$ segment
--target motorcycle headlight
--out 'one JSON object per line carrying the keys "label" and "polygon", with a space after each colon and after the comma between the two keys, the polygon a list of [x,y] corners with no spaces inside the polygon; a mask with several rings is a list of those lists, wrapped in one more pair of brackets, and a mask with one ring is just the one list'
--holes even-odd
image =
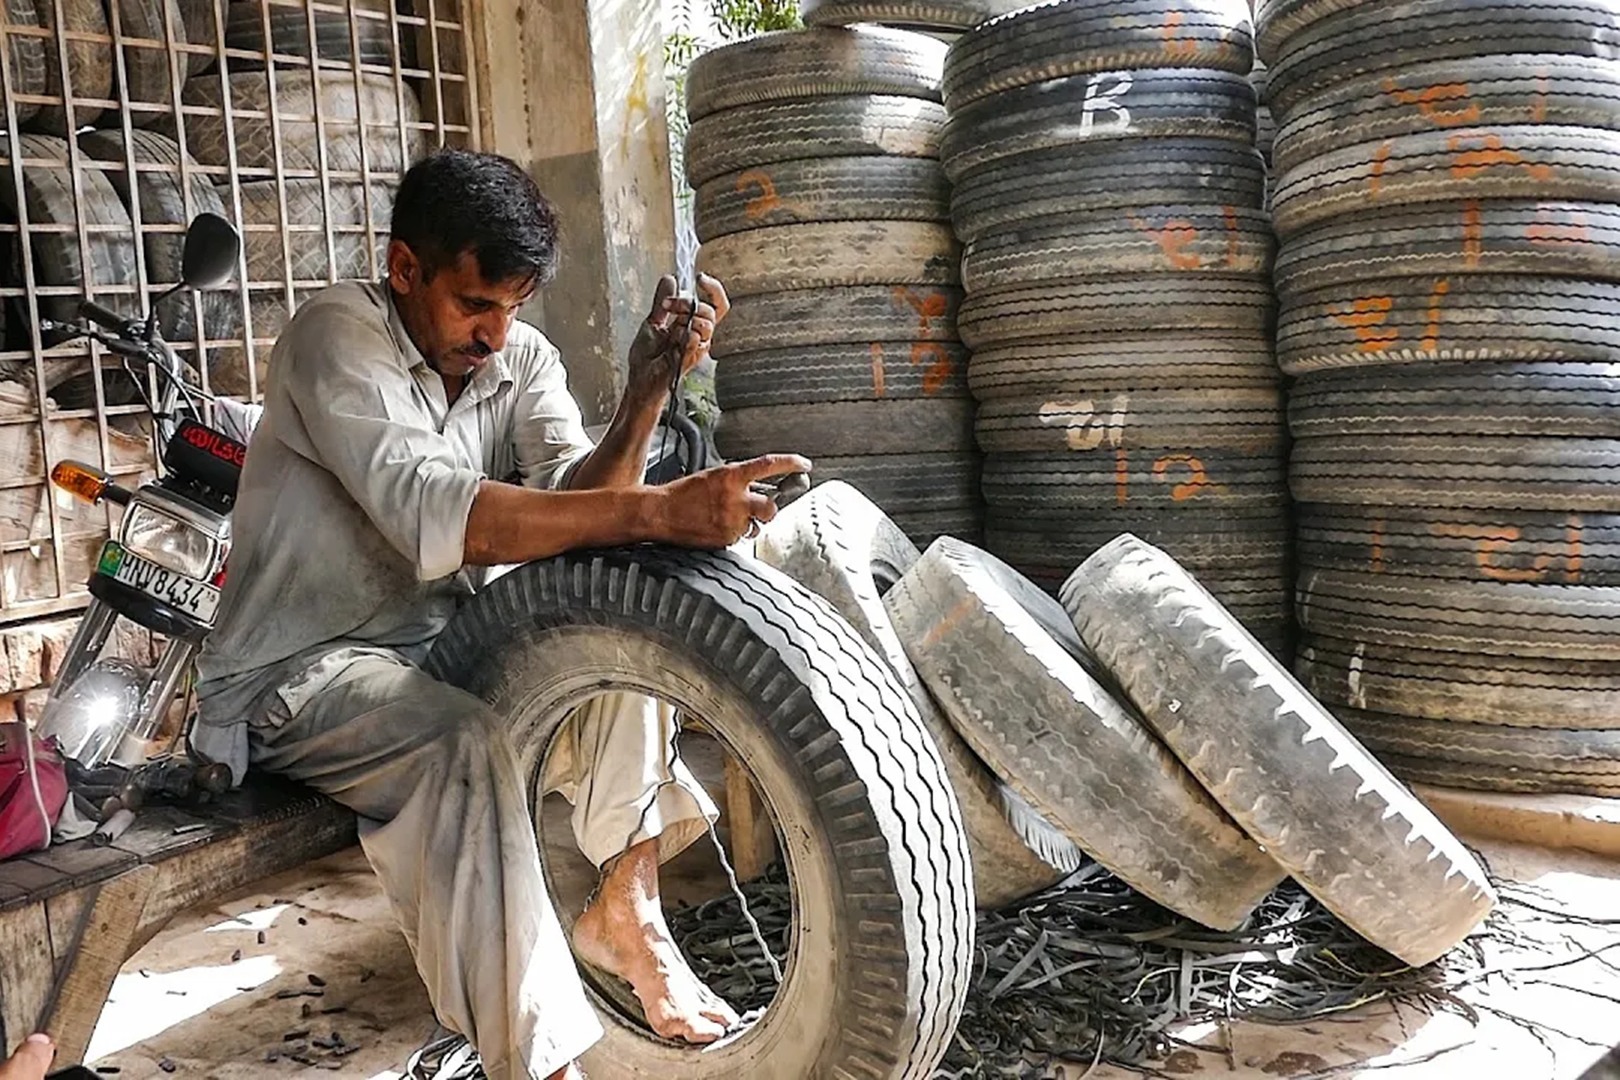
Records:
{"label": "motorcycle headlight", "polygon": [[127,508],[120,531],[120,539],[126,549],[179,574],[195,579],[208,580],[213,576],[219,552],[218,540],[184,521],[153,506],[136,502]]}

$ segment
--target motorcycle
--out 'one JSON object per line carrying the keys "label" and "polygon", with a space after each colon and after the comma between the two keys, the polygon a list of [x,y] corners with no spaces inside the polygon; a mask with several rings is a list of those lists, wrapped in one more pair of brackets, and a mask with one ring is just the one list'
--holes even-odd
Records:
{"label": "motorcycle", "polygon": [[[177,694],[190,677],[193,659],[214,623],[231,539],[230,516],[247,447],[212,425],[212,403],[186,379],[187,365],[162,338],[157,319],[158,307],[181,291],[215,288],[229,280],[239,260],[241,240],[225,218],[206,212],[192,221],[184,238],[181,282],[158,297],[144,317],[130,318],[87,299],[78,308],[84,324],[41,321],[46,331],[94,340],[119,359],[151,415],[155,456],[162,464],[161,475],[131,490],[91,464],[68,460],[56,463],[50,476],[53,485],[93,505],[108,501],[124,508],[115,534],[105,542],[87,585],[92,598],[67,649],[41,717],[40,734],[63,755],[70,788],[99,807],[102,830],[121,829],[150,795],[200,802],[229,788],[229,768],[192,759],[180,743],[189,730],[185,722],[165,749],[152,747]],[[165,637],[167,643],[153,670],[103,654],[120,617]]]}

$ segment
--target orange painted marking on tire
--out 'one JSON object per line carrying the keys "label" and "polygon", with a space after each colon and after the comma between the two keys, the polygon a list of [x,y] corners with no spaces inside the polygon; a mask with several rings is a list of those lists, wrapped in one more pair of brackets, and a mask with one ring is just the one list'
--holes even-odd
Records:
{"label": "orange painted marking on tire", "polygon": [[762,169],[751,169],[739,175],[734,188],[740,194],[745,194],[750,190],[757,190],[759,194],[749,199],[744,206],[745,217],[751,221],[756,221],[774,211],[785,207],[777,192],[774,182],[769,173]]}
{"label": "orange painted marking on tire", "polygon": [[1114,468],[1116,504],[1122,506],[1128,504],[1129,494],[1129,449],[1122,444],[1115,447],[1115,457]]}
{"label": "orange painted marking on tire", "polygon": [[1564,576],[1566,583],[1578,583],[1582,577],[1583,551],[1584,546],[1583,537],[1584,525],[1582,514],[1570,514],[1566,522],[1565,530],[1566,548],[1566,568]]}
{"label": "orange painted marking on tire", "polygon": [[921,387],[925,397],[932,397],[950,381],[956,370],[955,363],[944,346],[938,343],[915,343],[911,350],[910,360],[913,365],[926,364]]}
{"label": "orange painted marking on tire", "polygon": [[1491,580],[1505,583],[1538,582],[1545,580],[1550,562],[1550,555],[1537,556],[1532,567],[1515,567],[1499,565],[1498,558],[1509,546],[1522,541],[1522,530],[1515,526],[1490,527],[1436,523],[1430,525],[1430,532],[1439,536],[1473,541],[1475,564],[1480,573]]}
{"label": "orange painted marking on tire", "polygon": [[1172,499],[1179,502],[1186,501],[1198,496],[1205,488],[1212,488],[1203,462],[1195,456],[1187,454],[1172,454],[1157,459],[1152,468],[1152,474],[1157,482],[1171,482],[1169,474],[1172,469],[1185,469],[1189,474],[1189,479],[1184,482],[1175,483],[1171,490]]}
{"label": "orange painted marking on tire", "polygon": [[1538,73],[1536,80],[1536,92],[1532,98],[1531,113],[1532,122],[1539,123],[1545,122],[1547,111],[1547,94],[1549,86],[1549,79],[1545,73]]}
{"label": "orange painted marking on tire", "polygon": [[916,312],[919,318],[919,331],[925,335],[933,332],[935,319],[943,319],[948,312],[947,297],[941,292],[929,290],[919,290],[897,285],[892,292],[893,299],[897,307],[908,308]]}
{"label": "orange painted marking on tire", "polygon": [[881,399],[885,397],[886,387],[884,352],[882,344],[873,342],[870,346],[872,381],[874,397]]}
{"label": "orange painted marking on tire", "polygon": [[1392,140],[1386,140],[1379,145],[1372,158],[1369,182],[1369,194],[1375,197],[1381,193],[1383,180],[1392,151]]}
{"label": "orange painted marking on tire", "polygon": [[1437,280],[1429,296],[1424,337],[1419,344],[1422,351],[1433,352],[1438,350],[1441,313],[1441,301],[1449,292],[1449,279],[1442,278]]}
{"label": "orange painted marking on tire", "polygon": [[1373,573],[1379,574],[1384,573],[1386,568],[1385,557],[1385,542],[1386,520],[1382,517],[1374,519],[1372,523],[1373,533],[1371,548],[1370,568]]}
{"label": "orange painted marking on tire", "polygon": [[1171,267],[1178,270],[1192,270],[1201,268],[1203,262],[1197,252],[1187,249],[1198,240],[1198,233],[1192,222],[1184,219],[1169,219],[1162,228],[1156,228],[1148,221],[1134,214],[1127,214],[1128,219],[1133,227],[1153,238],[1160,248]]}
{"label": "orange painted marking on tire", "polygon": [[[1546,246],[1589,243],[1591,239],[1590,232],[1584,213],[1577,211],[1558,211],[1548,207],[1537,207],[1537,220],[1526,227],[1525,234],[1530,243]],[[1561,215],[1565,220],[1558,220]]]}
{"label": "orange painted marking on tire", "polygon": [[922,647],[928,648],[933,646],[974,610],[978,603],[977,597],[969,596],[959,601],[937,622],[926,631],[922,639]]}
{"label": "orange painted marking on tire", "polygon": [[1522,167],[1531,178],[1539,182],[1551,180],[1553,173],[1552,167],[1544,163],[1532,163],[1516,150],[1505,146],[1500,136],[1492,133],[1458,133],[1449,137],[1447,142],[1448,150],[1454,157],[1449,171],[1454,179],[1465,180],[1490,169],[1500,167]]}
{"label": "orange painted marking on tire", "polygon": [[1229,268],[1235,268],[1238,264],[1239,259],[1240,241],[1239,222],[1235,206],[1227,205],[1222,207],[1227,235],[1227,264]]}
{"label": "orange painted marking on tire", "polygon": [[1346,310],[1342,305],[1328,311],[1332,318],[1353,331],[1357,340],[1356,349],[1361,352],[1375,352],[1394,344],[1400,335],[1396,328],[1381,328],[1386,323],[1393,308],[1393,298],[1389,296],[1375,296],[1354,299]]}
{"label": "orange painted marking on tire", "polygon": [[1476,200],[1470,200],[1464,203],[1463,214],[1463,239],[1464,265],[1469,268],[1475,268],[1481,259],[1483,248],[1483,234],[1480,203]]}
{"label": "orange painted marking on tire", "polygon": [[1161,34],[1164,44],[1163,50],[1166,56],[1176,59],[1189,59],[1197,55],[1199,48],[1197,41],[1182,38],[1178,32],[1186,20],[1183,12],[1171,12],[1166,17],[1161,29]]}
{"label": "orange painted marking on tire", "polygon": [[[1385,78],[1383,89],[1401,104],[1414,105],[1424,117],[1440,127],[1448,127],[1477,123],[1481,115],[1478,103],[1470,100],[1470,92],[1466,83],[1451,83],[1431,85],[1415,91],[1401,88],[1390,78]],[[1459,108],[1443,108],[1442,103],[1458,101],[1467,102],[1466,106]]]}

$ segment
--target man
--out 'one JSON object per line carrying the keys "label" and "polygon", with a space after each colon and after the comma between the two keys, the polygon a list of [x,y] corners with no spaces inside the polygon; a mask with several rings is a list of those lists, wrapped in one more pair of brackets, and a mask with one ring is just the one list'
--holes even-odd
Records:
{"label": "man", "polygon": [[[193,746],[241,775],[248,763],[312,784],[360,814],[362,845],[394,907],[440,1020],[472,1041],[493,1080],[575,1077],[572,1062],[601,1036],[542,879],[522,776],[501,721],[473,696],[432,679],[418,667],[459,602],[482,580],[480,568],[519,563],[582,547],[652,541],[715,549],[734,543],[775,512],[749,482],[810,466],[787,454],[717,468],[657,488],[641,485],[645,458],[675,374],[700,362],[729,304],[719,281],[700,279],[701,299],[677,298],[672,277],[658,282],[652,312],[629,351],[627,390],[599,446],[587,440],[555,348],[514,315],[552,275],[558,252],[554,210],[514,162],[492,155],[445,150],[410,169],[395,198],[386,282],[336,284],[304,303],[274,348],[263,416],[250,443],[233,521],[234,543],[218,625],[199,660],[201,712]],[[642,696],[620,693],[598,697],[573,713],[541,780],[573,801],[576,840],[603,872],[598,892],[573,929],[578,954],[631,984],[658,1034],[699,1043],[718,1039],[738,1016],[694,976],[671,939],[659,904],[658,865],[704,832],[715,808],[672,751],[670,710]]]}
{"label": "man", "polygon": [[17,1049],[13,1056],[0,1064],[0,1080],[43,1080],[54,1058],[55,1048],[49,1037],[41,1032],[28,1037]]}

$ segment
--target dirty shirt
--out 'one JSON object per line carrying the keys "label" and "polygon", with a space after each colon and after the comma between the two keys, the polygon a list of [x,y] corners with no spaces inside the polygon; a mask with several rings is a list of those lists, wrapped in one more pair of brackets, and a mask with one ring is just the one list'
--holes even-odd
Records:
{"label": "dirty shirt", "polygon": [[[281,723],[358,659],[386,651],[420,664],[459,603],[482,583],[487,571],[463,565],[466,522],[477,487],[486,478],[552,488],[564,487],[578,462],[592,449],[557,350],[529,324],[514,322],[503,349],[476,369],[454,404],[403,328],[386,283],[349,282],[329,287],[302,305],[272,351],[264,412],[250,442],[233,517],[233,542],[217,625],[199,656],[199,721],[191,737],[196,751],[229,765],[238,784],[248,765],[248,723]],[[274,690],[282,708],[259,707]]]}

